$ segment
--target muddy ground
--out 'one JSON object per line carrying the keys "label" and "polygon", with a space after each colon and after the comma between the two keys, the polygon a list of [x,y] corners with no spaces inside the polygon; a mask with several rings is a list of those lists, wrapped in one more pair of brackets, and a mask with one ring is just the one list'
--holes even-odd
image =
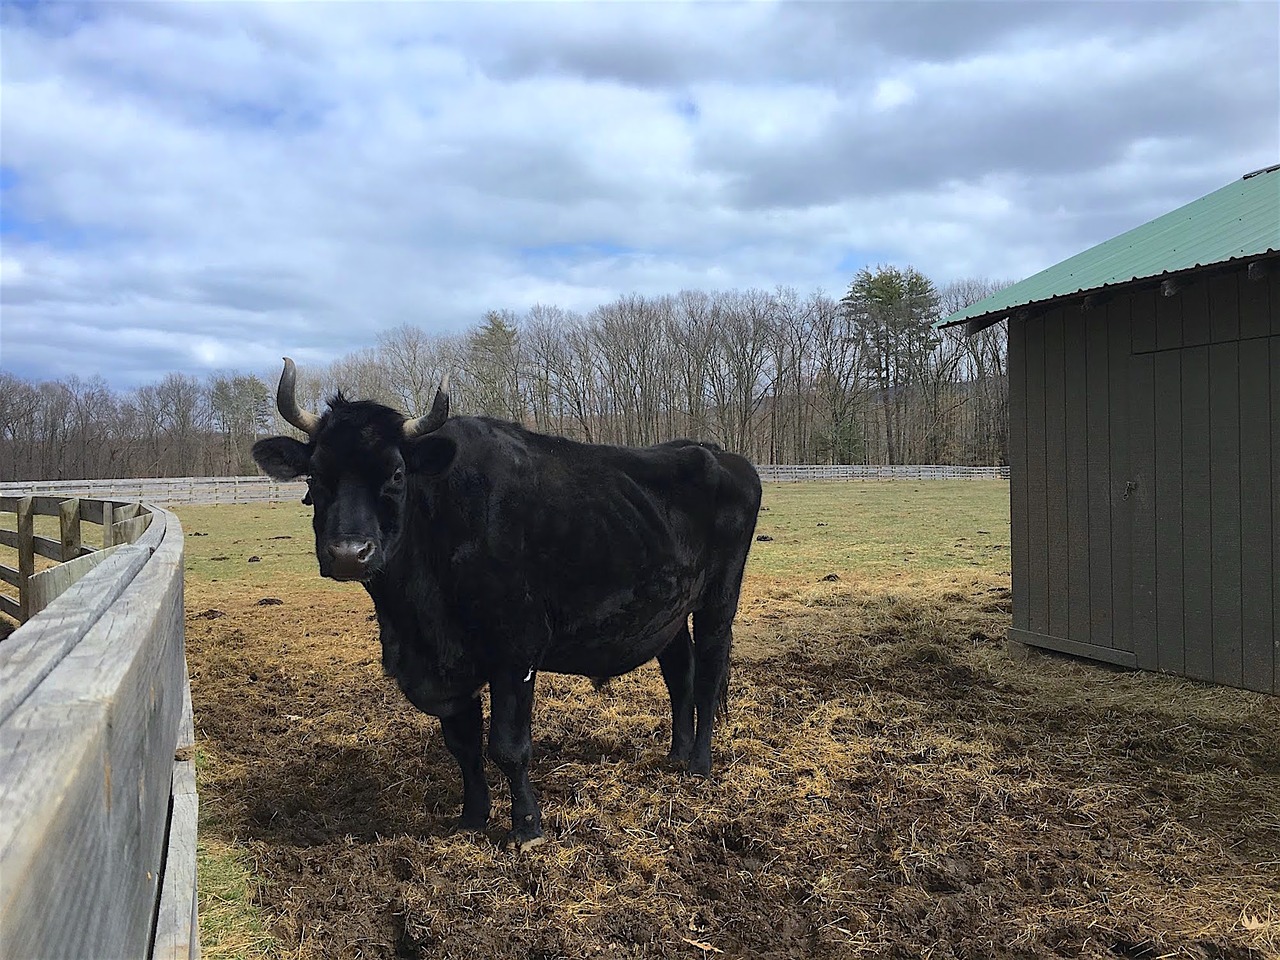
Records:
{"label": "muddy ground", "polygon": [[249,852],[255,896],[280,956],[440,958],[723,957],[932,957],[1260,958],[1280,955],[1280,706],[1271,698],[1049,657],[1010,662],[999,643],[1009,617],[1007,578],[978,571],[803,583],[751,578],[741,611],[727,725],[718,733],[713,781],[692,780],[667,767],[668,709],[659,671],[650,665],[598,695],[586,680],[540,676],[531,780],[540,793],[549,843],[521,855],[497,846],[508,815],[505,785],[491,766],[496,814],[490,836],[449,835],[460,804],[460,779],[433,720],[416,713],[381,672],[372,610],[362,591],[304,579],[265,588],[230,580],[188,582],[188,645],[199,745],[203,835]]}

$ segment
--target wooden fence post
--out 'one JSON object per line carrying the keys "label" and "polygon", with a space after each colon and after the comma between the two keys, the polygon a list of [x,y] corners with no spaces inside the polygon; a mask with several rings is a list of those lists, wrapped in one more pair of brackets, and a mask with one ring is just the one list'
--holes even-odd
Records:
{"label": "wooden fence post", "polygon": [[19,501],[17,507],[17,520],[18,554],[20,622],[25,623],[28,618],[30,596],[28,581],[34,574],[34,548],[33,505],[31,496],[24,496]]}
{"label": "wooden fence post", "polygon": [[115,545],[113,526],[114,520],[114,503],[109,500],[102,500],[102,546],[104,550]]}
{"label": "wooden fence post", "polygon": [[82,543],[80,509],[80,502],[78,498],[72,498],[59,503],[59,513],[61,540],[62,561],[66,562],[75,559],[79,556]]}

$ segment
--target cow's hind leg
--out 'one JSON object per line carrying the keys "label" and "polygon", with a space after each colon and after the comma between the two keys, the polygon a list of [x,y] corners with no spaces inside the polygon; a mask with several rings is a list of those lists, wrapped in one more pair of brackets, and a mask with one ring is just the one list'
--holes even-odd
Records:
{"label": "cow's hind leg", "polygon": [[483,763],[483,723],[480,697],[476,697],[460,713],[440,718],[442,733],[446,745],[460,765],[463,783],[463,807],[457,828],[464,830],[483,830],[487,825],[490,812],[490,795]]}
{"label": "cow's hind leg", "polygon": [[505,843],[513,843],[523,850],[542,842],[541,813],[528,778],[528,768],[531,755],[531,719],[535,681],[534,671],[530,669],[527,675],[506,673],[490,678],[491,717],[489,740],[489,756],[502,771],[509,782],[512,800],[512,828]]}
{"label": "cow's hind leg", "polygon": [[732,623],[736,609],[737,591],[728,602],[717,600],[693,614],[693,658],[694,662],[693,697],[696,710],[696,731],[688,767],[689,773],[709,777],[711,766],[711,744],[717,711],[723,707],[727,687],[730,651],[732,644]]}
{"label": "cow's hind leg", "polygon": [[672,720],[672,740],[669,759],[683,763],[689,759],[694,739],[694,666],[692,641],[687,622],[657,657],[670,696]]}

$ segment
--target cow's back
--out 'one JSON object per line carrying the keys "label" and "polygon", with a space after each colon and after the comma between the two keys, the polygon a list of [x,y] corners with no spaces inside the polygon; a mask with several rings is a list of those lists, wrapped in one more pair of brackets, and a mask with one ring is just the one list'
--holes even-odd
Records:
{"label": "cow's back", "polygon": [[[503,533],[503,541],[486,540],[494,556],[476,558],[490,569],[463,572],[457,589],[472,596],[469,608],[500,619],[509,629],[522,622],[547,633],[546,669],[611,676],[651,659],[701,604],[708,588],[721,592],[729,579],[736,594],[759,507],[760,485],[753,466],[741,457],[695,441],[675,441],[644,449],[591,445],[530,433],[515,426],[477,419],[462,425],[474,444],[472,457],[461,455],[452,487],[461,495],[487,497],[487,520]],[[485,428],[498,434],[492,444],[481,443]]]}

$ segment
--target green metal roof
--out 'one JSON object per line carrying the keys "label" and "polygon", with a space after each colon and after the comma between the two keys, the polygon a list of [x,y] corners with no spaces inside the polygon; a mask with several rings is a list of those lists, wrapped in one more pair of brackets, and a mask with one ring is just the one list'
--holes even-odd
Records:
{"label": "green metal roof", "polygon": [[971,320],[978,328],[1003,319],[1014,308],[1069,297],[1107,287],[1280,250],[1280,164],[1254,172],[1186,205],[1091,248],[957,312],[938,323],[940,327]]}

